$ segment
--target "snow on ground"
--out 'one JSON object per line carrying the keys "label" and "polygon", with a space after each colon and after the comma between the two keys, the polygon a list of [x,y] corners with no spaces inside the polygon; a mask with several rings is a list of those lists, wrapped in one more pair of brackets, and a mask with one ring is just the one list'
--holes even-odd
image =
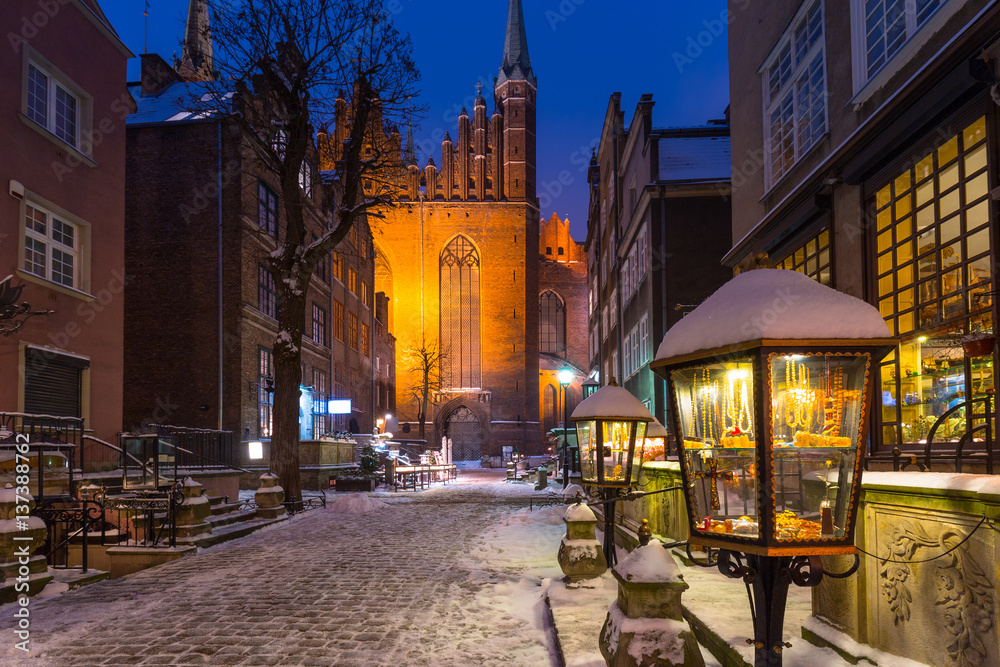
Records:
{"label": "snow on ground", "polygon": [[342,494],[327,505],[327,510],[345,514],[360,514],[372,511],[385,509],[389,507],[388,503],[373,499],[362,493],[352,493],[348,494]]}

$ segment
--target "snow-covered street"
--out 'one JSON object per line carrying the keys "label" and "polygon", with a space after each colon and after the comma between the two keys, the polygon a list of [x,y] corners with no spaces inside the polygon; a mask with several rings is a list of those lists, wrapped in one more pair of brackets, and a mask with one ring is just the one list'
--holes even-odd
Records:
{"label": "snow-covered street", "polygon": [[[558,543],[565,532],[560,486],[536,492],[531,484],[505,483],[503,470],[462,469],[457,482],[418,492],[329,495],[328,506],[169,564],[60,594],[47,591],[31,601],[31,653],[13,649],[14,605],[0,606],[0,633],[11,638],[0,657],[0,665],[259,665],[362,667],[468,666],[541,667],[564,663],[570,667],[596,667],[605,664],[596,643],[609,606],[615,600],[617,587],[611,572],[591,582],[566,586],[557,562]],[[683,597],[685,607],[745,659],[752,662],[752,650],[744,642],[752,633],[743,584],[709,569],[680,566],[690,588]],[[793,644],[784,657],[786,667],[837,667],[849,664],[830,649],[813,646],[799,636],[803,625],[823,630],[810,616],[810,590],[792,587],[785,622],[785,639]],[[853,649],[887,667],[925,667],[917,663],[855,645]],[[716,667],[720,662],[703,648],[707,667]]]}
{"label": "snow-covered street", "polygon": [[[527,484],[501,484],[502,471],[466,470],[456,483],[419,493],[330,497],[330,504],[244,538],[153,569],[31,602],[31,654],[11,648],[0,658],[4,664],[73,665],[150,665],[154,664],[375,666],[446,665],[551,665],[551,652],[537,615],[541,613],[539,572],[525,577],[533,552],[553,552],[563,525],[554,525],[552,542],[534,530],[517,530],[520,516],[528,515],[529,498],[547,500]],[[12,637],[13,607],[0,608],[0,632]],[[506,522],[507,544],[494,543]]]}

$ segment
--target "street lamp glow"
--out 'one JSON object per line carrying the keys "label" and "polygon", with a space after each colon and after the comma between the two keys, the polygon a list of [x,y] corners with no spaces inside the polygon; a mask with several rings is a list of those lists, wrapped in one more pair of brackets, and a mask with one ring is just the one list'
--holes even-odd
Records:
{"label": "street lamp glow", "polygon": [[569,368],[564,368],[558,372],[558,380],[561,385],[565,386],[569,385],[572,381],[573,377],[573,373]]}
{"label": "street lamp glow", "polygon": [[248,454],[250,460],[259,460],[263,459],[263,453],[262,442],[258,441],[252,441],[248,443]]}

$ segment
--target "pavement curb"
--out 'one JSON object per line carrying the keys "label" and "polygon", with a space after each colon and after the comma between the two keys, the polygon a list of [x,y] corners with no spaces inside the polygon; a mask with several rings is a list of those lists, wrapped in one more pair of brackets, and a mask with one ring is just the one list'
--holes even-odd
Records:
{"label": "pavement curb", "polygon": [[544,612],[543,624],[547,634],[551,634],[554,643],[555,661],[554,667],[566,667],[566,662],[551,606],[548,592],[546,591],[543,597],[545,613]]}
{"label": "pavement curb", "polygon": [[724,640],[703,621],[696,616],[687,606],[682,605],[682,615],[688,623],[698,642],[726,667],[751,667],[728,642]]}

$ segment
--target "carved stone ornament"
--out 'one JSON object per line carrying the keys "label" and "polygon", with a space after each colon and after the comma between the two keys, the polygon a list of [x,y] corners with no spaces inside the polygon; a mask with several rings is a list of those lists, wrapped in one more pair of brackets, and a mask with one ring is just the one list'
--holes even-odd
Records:
{"label": "carved stone ornament", "polygon": [[[950,636],[946,649],[952,664],[958,667],[984,667],[987,663],[990,653],[981,638],[991,631],[995,624],[995,593],[987,572],[971,557],[967,543],[953,551],[926,564],[934,579],[936,591],[935,605],[939,610],[941,622]],[[923,560],[948,550],[966,538],[965,534],[954,528],[945,526],[937,537],[932,537],[920,523],[908,523],[894,527],[879,568],[880,588],[897,625],[910,620],[912,597],[910,580],[917,577],[912,564],[898,561]]]}

